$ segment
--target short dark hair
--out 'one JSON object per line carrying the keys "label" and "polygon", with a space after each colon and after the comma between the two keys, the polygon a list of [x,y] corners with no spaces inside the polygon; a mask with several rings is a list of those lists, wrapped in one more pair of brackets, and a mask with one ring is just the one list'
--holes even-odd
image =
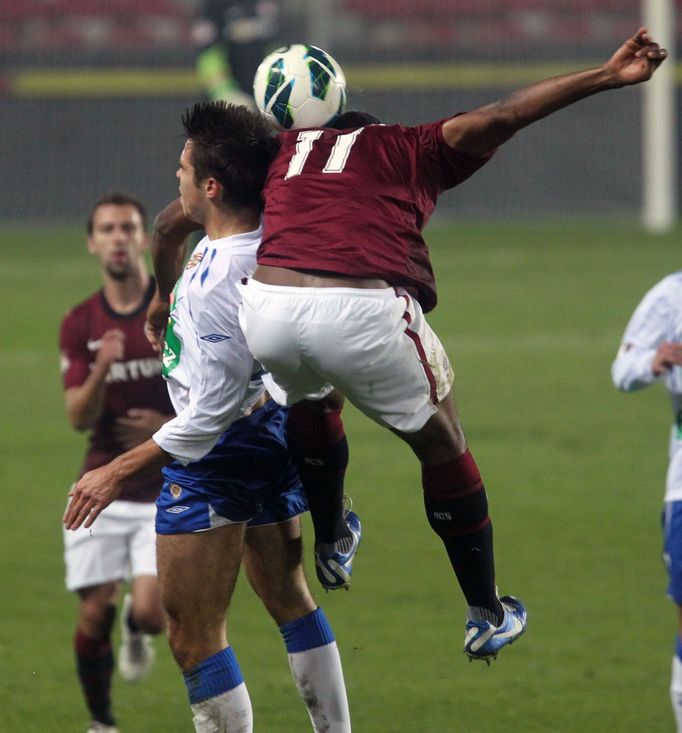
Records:
{"label": "short dark hair", "polygon": [[264,117],[243,106],[228,104],[223,101],[196,103],[191,109],[187,109],[182,119],[187,138],[192,142],[192,162],[197,183],[209,177],[215,177],[223,187],[223,202],[240,208],[246,206],[262,206],[261,196],[268,169],[277,152],[279,144],[271,127]]}
{"label": "short dark hair", "polygon": [[379,119],[369,113],[358,111],[348,111],[334,117],[327,125],[327,127],[337,129],[343,129],[356,128],[374,124],[381,124]]}
{"label": "short dark hair", "polygon": [[130,205],[137,209],[142,220],[143,227],[146,231],[147,225],[147,211],[144,205],[135,197],[126,193],[116,191],[112,191],[104,194],[94,203],[90,211],[87,219],[86,226],[88,236],[92,235],[94,224],[94,220],[95,214],[98,208],[104,205],[115,205],[119,206]]}

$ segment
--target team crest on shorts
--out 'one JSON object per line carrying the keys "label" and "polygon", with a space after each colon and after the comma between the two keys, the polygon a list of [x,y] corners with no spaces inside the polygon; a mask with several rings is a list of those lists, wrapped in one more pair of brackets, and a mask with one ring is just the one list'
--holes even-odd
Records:
{"label": "team crest on shorts", "polygon": [[169,490],[171,494],[174,499],[178,499],[182,492],[182,487],[176,483],[170,483],[169,486]]}

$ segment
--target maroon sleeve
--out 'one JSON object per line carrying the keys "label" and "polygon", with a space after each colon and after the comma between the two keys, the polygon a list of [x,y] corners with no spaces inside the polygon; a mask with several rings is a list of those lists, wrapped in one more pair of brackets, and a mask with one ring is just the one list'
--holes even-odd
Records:
{"label": "maroon sleeve", "polygon": [[87,347],[87,337],[82,316],[82,311],[78,308],[70,311],[62,321],[59,338],[61,370],[64,390],[84,384],[90,372],[90,364],[92,357]]}
{"label": "maroon sleeve", "polygon": [[463,182],[487,163],[496,151],[492,150],[484,156],[474,156],[468,153],[451,148],[444,140],[442,130],[443,124],[451,117],[436,122],[414,127],[418,137],[418,149],[422,154],[421,164],[416,168],[422,175],[421,185],[427,187],[438,186],[438,194]]}

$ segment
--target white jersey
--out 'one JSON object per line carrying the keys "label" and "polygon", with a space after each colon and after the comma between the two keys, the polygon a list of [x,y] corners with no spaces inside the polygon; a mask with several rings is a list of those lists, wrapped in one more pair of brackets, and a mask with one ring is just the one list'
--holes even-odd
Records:
{"label": "white jersey", "polygon": [[250,275],[255,267],[257,251],[263,231],[259,230],[214,240],[205,237],[196,246],[174,291],[163,354],[163,372],[177,417],[162,426],[153,436],[154,441],[183,465],[200,460],[212,449],[223,432],[236,420],[249,413],[265,389],[260,378],[260,367],[249,351],[238,321],[239,294],[235,283]]}
{"label": "white jersey", "polygon": [[682,271],[666,276],[646,294],[634,312],[627,326],[616,358],[612,366],[612,376],[615,386],[624,391],[634,391],[644,388],[657,381],[664,381],[668,390],[674,419],[671,431],[669,450],[669,465],[667,475],[665,501],[682,501],[682,367],[676,366],[657,377],[652,371],[652,363],[658,347],[665,342],[682,343]]}

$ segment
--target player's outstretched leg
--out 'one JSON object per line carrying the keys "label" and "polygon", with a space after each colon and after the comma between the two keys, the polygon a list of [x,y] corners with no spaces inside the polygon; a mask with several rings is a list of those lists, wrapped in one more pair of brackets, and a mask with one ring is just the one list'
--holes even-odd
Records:
{"label": "player's outstretched leg", "polygon": [[[501,648],[520,636],[526,626],[526,613],[520,601],[508,596],[504,603],[498,598],[495,574],[492,522],[489,515],[486,491],[474,459],[467,447],[463,432],[450,394],[439,403],[437,411],[418,432],[400,435],[411,446],[421,461],[425,511],[431,527],[443,542],[452,566],[469,607],[466,628],[465,651],[472,658],[493,659]],[[484,645],[491,636],[496,640]],[[476,653],[480,646],[482,653]]]}
{"label": "player's outstretched leg", "polygon": [[345,505],[344,484],[345,473],[348,462],[348,446],[341,417],[344,398],[340,393],[334,391],[319,401],[303,401],[291,406],[287,425],[287,441],[302,482],[308,503],[315,534],[316,573],[319,581],[326,590],[348,588],[351,579],[353,559],[359,545],[361,534],[361,524],[358,516]]}

